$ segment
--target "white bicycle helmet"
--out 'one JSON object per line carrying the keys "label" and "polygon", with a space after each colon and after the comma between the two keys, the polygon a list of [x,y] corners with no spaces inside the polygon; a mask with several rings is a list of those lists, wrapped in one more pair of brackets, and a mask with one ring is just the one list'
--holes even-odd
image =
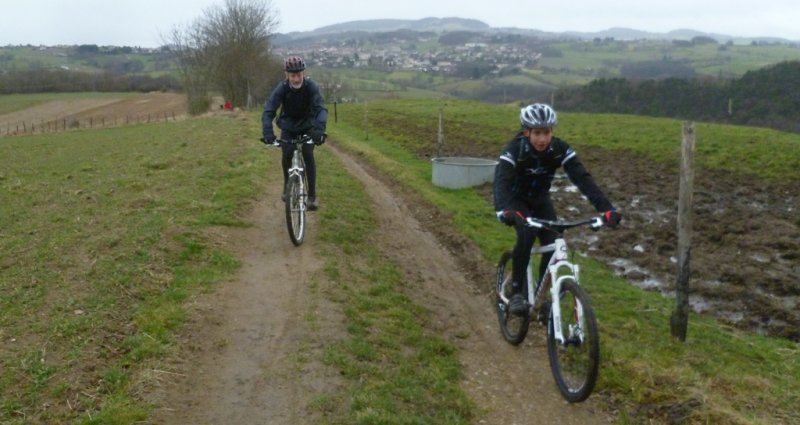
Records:
{"label": "white bicycle helmet", "polygon": [[522,126],[528,128],[550,128],[555,126],[557,122],[557,116],[555,111],[548,105],[540,103],[535,103],[522,108],[520,112],[520,121]]}

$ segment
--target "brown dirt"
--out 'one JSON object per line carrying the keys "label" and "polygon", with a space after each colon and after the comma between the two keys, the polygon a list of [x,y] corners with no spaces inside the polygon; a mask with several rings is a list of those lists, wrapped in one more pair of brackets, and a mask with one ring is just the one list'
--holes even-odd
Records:
{"label": "brown dirt", "polygon": [[[235,229],[216,229],[214,237],[232,249],[243,265],[237,278],[221,286],[218,291],[198,297],[192,304],[191,320],[184,337],[178,362],[167,366],[167,376],[160,380],[161,386],[149,392],[147,398],[160,407],[148,423],[164,424],[303,424],[312,422],[314,418],[307,406],[313,397],[323,391],[334,392],[339,382],[336,374],[317,361],[324,346],[345,331],[337,305],[320,294],[330,282],[317,282],[319,290],[310,291],[312,277],[322,264],[315,254],[313,224],[304,244],[296,248],[289,241],[283,221],[275,219],[283,209],[278,185],[272,185],[246,218],[254,227]],[[310,310],[325,319],[311,327],[304,317]]]}
{"label": "brown dirt", "polygon": [[[693,210],[690,292],[690,304],[696,312],[713,315],[730,325],[762,334],[800,341],[800,239],[797,182],[769,183],[757,178],[700,168],[695,170]],[[576,229],[569,234],[571,246],[602,260],[635,285],[673,297],[676,277],[678,168],[654,163],[630,152],[605,150],[597,147],[576,145],[579,156],[623,216],[623,223],[615,232],[596,232]],[[593,214],[594,210],[576,191],[566,180],[557,180],[552,198],[561,217],[573,218]],[[491,187],[483,187],[483,196],[491,200]],[[478,156],[491,157],[497,153],[477,152]]]}
{"label": "brown dirt", "polygon": [[[691,259],[691,293],[690,302],[696,311],[715,315],[731,325],[769,335],[800,341],[800,256],[800,221],[798,217],[798,182],[768,183],[753,177],[740,176],[713,170],[697,169],[694,186],[693,227]],[[673,169],[655,165],[630,153],[584,147],[578,150],[602,187],[608,188],[609,197],[622,209],[625,219],[621,228],[614,235],[613,244],[601,245],[598,253],[634,284],[671,295],[674,291],[677,247],[676,230],[678,184],[677,165]],[[586,202],[578,203],[566,198],[558,209],[566,211],[567,205],[585,207]]]}
{"label": "brown dirt", "polygon": [[177,93],[148,93],[127,97],[95,99],[83,99],[50,101],[21,111],[0,115],[0,136],[19,134],[25,129],[30,133],[32,124],[35,132],[52,131],[57,125],[59,130],[79,127],[83,128],[122,125],[133,122],[139,122],[173,120],[185,117],[187,109],[185,95]]}
{"label": "brown dirt", "polygon": [[[248,218],[255,228],[223,230],[220,239],[229,240],[243,266],[239,276],[219,292],[197,298],[185,354],[180,362],[170,366],[169,379],[162,379],[163,385],[149,395],[160,407],[151,423],[168,424],[226,424],[231,423],[306,424],[313,420],[308,405],[316,393],[335,390],[340,383],[334,372],[321,364],[298,359],[313,359],[326,342],[347,334],[339,307],[323,295],[328,282],[315,271],[322,264],[314,249],[314,217],[312,213],[308,238],[298,249],[291,245],[282,220],[264,220],[281,210],[278,185],[272,185],[264,200],[258,201]],[[380,239],[387,242],[380,249],[400,266],[410,287],[409,295],[432,312],[434,329],[457,346],[465,372],[463,386],[482,412],[474,423],[493,424],[531,423],[541,417],[558,424],[611,424],[615,415],[602,411],[602,395],[597,394],[584,403],[570,406],[561,398],[549,370],[543,329],[533,327],[526,342],[519,347],[509,346],[500,336],[487,288],[487,281],[461,266],[464,259],[456,257],[414,217],[426,213],[424,205],[408,205],[405,199],[330,142],[325,148],[332,150],[355,177],[362,181],[380,217]],[[325,316],[335,318],[324,323],[324,329],[316,329],[301,318],[308,304],[325,311]],[[309,279],[315,280],[320,290],[308,292]],[[296,270],[304,270],[301,276],[291,275]]]}

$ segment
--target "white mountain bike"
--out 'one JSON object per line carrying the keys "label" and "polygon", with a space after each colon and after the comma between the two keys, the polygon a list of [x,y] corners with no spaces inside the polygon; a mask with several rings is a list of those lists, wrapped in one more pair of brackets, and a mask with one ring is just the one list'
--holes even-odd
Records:
{"label": "white mountain bike", "polygon": [[562,395],[570,402],[584,401],[591,393],[597,380],[599,363],[599,334],[595,316],[588,296],[579,283],[579,265],[570,262],[567,244],[563,234],[566,229],[589,224],[594,231],[603,226],[603,220],[599,217],[572,222],[543,220],[529,217],[525,220],[527,226],[538,228],[542,231],[554,231],[558,236],[552,244],[533,248],[530,255],[553,252],[542,280],[534,286],[532,261],[527,268],[527,288],[528,314],[516,315],[510,313],[508,305],[512,292],[512,277],[510,271],[511,251],[504,252],[498,264],[495,287],[496,297],[496,309],[501,331],[506,341],[514,345],[520,344],[526,337],[530,321],[534,318],[547,326],[547,338],[548,354],[551,370]]}

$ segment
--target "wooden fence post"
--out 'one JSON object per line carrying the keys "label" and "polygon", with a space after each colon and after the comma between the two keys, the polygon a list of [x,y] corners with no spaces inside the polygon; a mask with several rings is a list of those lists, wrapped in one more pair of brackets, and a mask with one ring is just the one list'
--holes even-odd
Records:
{"label": "wooden fence post", "polygon": [[368,135],[369,134],[368,129],[368,114],[367,101],[364,101],[364,122],[365,140],[369,140]]}
{"label": "wooden fence post", "polygon": [[443,130],[443,108],[441,107],[439,108],[438,121],[437,146],[437,158],[442,158],[442,151],[444,139]]}
{"label": "wooden fence post", "polygon": [[683,124],[682,139],[679,195],[677,223],[678,243],[678,256],[676,290],[676,305],[670,320],[671,336],[685,342],[687,334],[689,307],[689,288],[691,245],[692,219],[691,211],[693,196],[693,182],[694,178],[693,159],[695,148],[695,128],[693,123],[689,122]]}

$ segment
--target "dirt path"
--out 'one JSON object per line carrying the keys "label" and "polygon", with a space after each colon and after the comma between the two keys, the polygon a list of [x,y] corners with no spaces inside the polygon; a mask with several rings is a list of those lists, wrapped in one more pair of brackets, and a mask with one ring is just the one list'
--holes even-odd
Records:
{"label": "dirt path", "polygon": [[[326,323],[318,323],[313,330],[303,317],[310,308],[330,318],[337,314],[333,304],[321,298],[316,291],[309,291],[309,281],[322,264],[313,254],[314,232],[310,231],[304,245],[296,249],[288,239],[282,214],[274,214],[282,209],[278,186],[270,186],[265,198],[257,203],[246,219],[255,227],[240,229],[226,229],[217,237],[234,250],[242,265],[238,278],[221,286],[217,293],[199,298],[194,305],[182,360],[170,368],[177,371],[153,394],[154,402],[162,406],[150,423],[167,425],[240,424],[302,424],[312,422],[306,406],[315,393],[335,387],[337,380],[323,365],[308,360],[325,344],[326,335],[336,335],[341,329],[325,329]],[[342,321],[330,320],[331,326]]]}
{"label": "dirt path", "polygon": [[599,424],[612,422],[609,416],[601,412],[592,398],[583,404],[571,405],[564,402],[555,386],[548,364],[543,330],[533,326],[528,339],[521,347],[513,347],[504,342],[499,333],[488,290],[482,290],[482,283],[471,281],[456,259],[432,234],[424,230],[408,205],[379,180],[373,177],[353,159],[334,148],[348,171],[362,182],[380,214],[380,230],[385,244],[381,249],[400,265],[407,279],[416,289],[410,296],[433,313],[434,325],[441,336],[456,344],[465,373],[464,388],[485,414],[477,423],[484,424],[519,424],[536,422],[536,418],[548,418],[548,423],[563,424]]}
{"label": "dirt path", "polygon": [[[328,318],[340,315],[337,305],[324,297],[325,280],[315,271],[323,264],[314,254],[314,223],[312,215],[309,235],[301,247],[295,248],[289,243],[283,219],[263,220],[281,209],[278,186],[272,186],[248,217],[255,227],[224,232],[221,236],[233,246],[243,266],[237,278],[216,292],[195,303],[187,350],[180,364],[173,365],[170,378],[154,395],[162,407],[151,422],[161,424],[304,424],[312,421],[307,404],[320,392],[334,390],[339,383],[337,376],[324,365],[310,361],[325,343],[326,338],[335,339],[346,333],[341,320],[330,320],[310,326],[303,316],[310,308]],[[401,268],[414,289],[412,297],[433,312],[435,331],[458,346],[465,373],[463,387],[483,412],[475,422],[481,424],[518,424],[536,422],[536,418],[548,418],[548,422],[559,424],[605,424],[612,419],[598,408],[596,398],[575,406],[565,403],[558,393],[549,371],[542,330],[534,330],[523,347],[511,347],[499,335],[487,291],[478,290],[447,249],[422,228],[407,205],[383,183],[372,176],[354,160],[329,144],[351,174],[362,181],[380,216],[381,239],[388,242],[382,248]],[[315,285],[323,289],[312,291],[301,290]]]}

